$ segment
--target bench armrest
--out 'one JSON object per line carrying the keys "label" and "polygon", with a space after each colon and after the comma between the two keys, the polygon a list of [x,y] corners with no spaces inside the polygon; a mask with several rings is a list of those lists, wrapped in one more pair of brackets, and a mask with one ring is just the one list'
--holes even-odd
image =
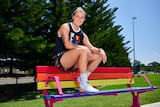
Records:
{"label": "bench armrest", "polygon": [[150,87],[154,87],[153,86],[149,80],[146,76],[147,75],[141,74],[134,74],[131,80],[132,82],[133,78],[138,77],[143,77],[147,83]]}
{"label": "bench armrest", "polygon": [[57,76],[49,76],[46,80],[46,82],[45,86],[47,87],[49,82],[54,80],[55,82],[56,80],[56,86],[57,84],[59,94],[62,95],[63,93],[60,83],[59,77]]}

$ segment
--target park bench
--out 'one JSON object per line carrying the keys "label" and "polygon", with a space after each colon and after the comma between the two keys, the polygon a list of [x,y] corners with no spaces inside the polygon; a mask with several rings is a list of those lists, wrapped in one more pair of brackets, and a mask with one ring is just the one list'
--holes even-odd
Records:
{"label": "park bench", "polygon": [[[150,82],[145,75],[136,75],[132,74],[132,72],[131,68],[115,67],[97,67],[94,72],[90,75],[89,79],[89,83],[93,86],[98,87],[103,86],[116,85],[120,85],[124,84],[128,87],[124,88],[117,89],[101,90],[100,92],[96,93],[86,93],[78,92],[64,93],[64,89],[69,88],[77,88],[76,81],[76,79],[79,75],[79,71],[78,69],[73,71],[71,70],[69,70],[65,72],[60,70],[53,66],[36,66],[37,78],[37,90],[42,90],[42,92],[45,104],[46,107],[53,107],[55,103],[59,101],[63,101],[63,99],[72,98],[84,97],[89,96],[97,96],[104,95],[102,96],[113,95],[117,95],[120,93],[122,93],[131,92],[133,101],[131,107],[140,107],[140,94],[145,92],[152,91],[159,88],[157,86],[153,86]],[[132,87],[132,83],[133,85],[135,83],[134,78],[137,77],[143,77],[147,84],[147,86],[139,87]],[[56,94],[49,94],[48,89],[54,89],[58,91],[58,93]]]}

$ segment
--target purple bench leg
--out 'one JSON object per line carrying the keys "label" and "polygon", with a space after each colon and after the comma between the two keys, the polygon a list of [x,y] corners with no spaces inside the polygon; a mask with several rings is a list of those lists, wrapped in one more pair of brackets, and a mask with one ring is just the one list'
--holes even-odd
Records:
{"label": "purple bench leg", "polygon": [[44,99],[45,103],[45,107],[54,107],[54,104],[57,102],[62,101],[64,100],[54,100],[51,98],[46,98]]}
{"label": "purple bench leg", "polygon": [[[57,100],[55,100],[49,97],[50,98],[44,98],[45,106],[46,107],[53,107],[56,102],[63,101],[63,99]],[[48,91],[46,90],[42,90],[42,92],[43,96],[48,95]]]}
{"label": "purple bench leg", "polygon": [[129,107],[141,107],[140,102],[140,93],[138,92],[132,92],[133,102],[133,104]]}

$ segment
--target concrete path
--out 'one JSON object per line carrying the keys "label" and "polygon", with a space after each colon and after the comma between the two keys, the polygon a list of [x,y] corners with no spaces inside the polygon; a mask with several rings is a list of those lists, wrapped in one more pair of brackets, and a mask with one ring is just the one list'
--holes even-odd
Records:
{"label": "concrete path", "polygon": [[17,77],[19,78],[11,77],[0,77],[0,85],[12,84],[25,83],[30,83],[34,82],[34,77],[32,76],[28,76],[24,77]]}
{"label": "concrete path", "polygon": [[155,103],[143,105],[140,107],[160,107],[160,102],[157,102]]}

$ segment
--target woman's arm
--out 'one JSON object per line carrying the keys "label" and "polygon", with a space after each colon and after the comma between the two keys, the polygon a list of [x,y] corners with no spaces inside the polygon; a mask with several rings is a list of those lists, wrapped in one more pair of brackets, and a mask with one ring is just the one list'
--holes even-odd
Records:
{"label": "woman's arm", "polygon": [[65,48],[69,50],[77,48],[78,45],[74,44],[73,43],[69,41],[69,33],[70,29],[69,28],[68,23],[66,23],[62,25],[59,29],[57,33],[57,34],[61,36],[63,42],[65,47],[67,47]]}
{"label": "woman's arm", "polygon": [[105,52],[102,48],[98,48],[92,45],[89,40],[88,36],[85,34],[84,33],[84,37],[83,41],[84,45],[88,47],[91,51],[92,53],[99,54],[102,58],[104,64],[107,60],[107,57]]}
{"label": "woman's arm", "polygon": [[100,52],[100,48],[98,48],[92,45],[89,40],[88,36],[84,33],[84,35],[83,44],[88,47],[91,51],[93,53],[99,54]]}

